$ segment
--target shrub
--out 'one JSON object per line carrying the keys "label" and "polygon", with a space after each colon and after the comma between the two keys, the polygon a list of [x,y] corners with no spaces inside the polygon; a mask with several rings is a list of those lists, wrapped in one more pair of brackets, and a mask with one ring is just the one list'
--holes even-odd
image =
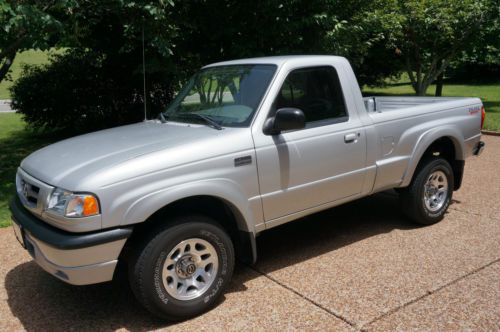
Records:
{"label": "shrub", "polygon": [[498,82],[500,75],[500,64],[490,63],[458,63],[450,68],[446,73],[446,74],[452,81],[457,82],[471,83],[478,82]]}
{"label": "shrub", "polygon": [[[12,100],[12,107],[23,115],[25,121],[32,127],[39,130],[59,130],[74,133],[82,133],[140,121],[144,118],[143,107],[142,71],[136,67],[141,55],[125,55],[120,59],[114,59],[85,50],[74,49],[52,57],[49,64],[40,66],[25,66],[22,75],[11,88]],[[148,113],[149,117],[156,115],[159,111],[171,98],[173,88],[166,83],[168,80],[153,75],[149,77]]]}

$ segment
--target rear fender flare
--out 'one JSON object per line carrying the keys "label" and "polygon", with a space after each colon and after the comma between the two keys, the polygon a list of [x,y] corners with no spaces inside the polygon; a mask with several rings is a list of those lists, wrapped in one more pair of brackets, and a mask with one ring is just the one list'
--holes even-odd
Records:
{"label": "rear fender flare", "polygon": [[453,142],[455,150],[455,160],[464,160],[464,138],[461,132],[456,128],[452,126],[433,128],[426,131],[419,137],[412,152],[412,156],[403,177],[401,187],[405,187],[409,185],[413,177],[415,171],[422,157],[427,149],[437,140],[444,137],[448,138]]}

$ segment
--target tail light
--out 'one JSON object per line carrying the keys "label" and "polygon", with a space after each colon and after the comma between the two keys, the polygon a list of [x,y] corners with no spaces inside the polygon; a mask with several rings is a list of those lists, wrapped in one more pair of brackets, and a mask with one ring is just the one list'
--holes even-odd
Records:
{"label": "tail light", "polygon": [[484,105],[481,109],[481,130],[483,129],[484,121],[485,121],[485,117],[486,115]]}

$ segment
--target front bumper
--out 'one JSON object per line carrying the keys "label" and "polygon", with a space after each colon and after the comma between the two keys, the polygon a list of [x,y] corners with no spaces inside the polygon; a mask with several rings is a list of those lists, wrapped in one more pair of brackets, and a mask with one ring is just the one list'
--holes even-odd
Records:
{"label": "front bumper", "polygon": [[132,228],[122,228],[86,233],[72,233],[58,229],[47,224],[30,213],[22,204],[17,196],[10,204],[15,235],[24,248],[28,251],[38,265],[54,276],[70,284],[79,285],[93,284],[112,280],[120,253],[127,239],[132,233]]}

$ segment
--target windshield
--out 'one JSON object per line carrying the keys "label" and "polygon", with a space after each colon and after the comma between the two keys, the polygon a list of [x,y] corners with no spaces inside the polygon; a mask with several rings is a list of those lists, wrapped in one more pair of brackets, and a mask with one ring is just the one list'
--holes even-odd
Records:
{"label": "windshield", "polygon": [[232,127],[245,127],[249,125],[258,106],[276,70],[276,65],[238,65],[211,67],[202,70],[191,78],[163,114],[167,121],[188,122],[198,121],[204,117],[221,126]]}

